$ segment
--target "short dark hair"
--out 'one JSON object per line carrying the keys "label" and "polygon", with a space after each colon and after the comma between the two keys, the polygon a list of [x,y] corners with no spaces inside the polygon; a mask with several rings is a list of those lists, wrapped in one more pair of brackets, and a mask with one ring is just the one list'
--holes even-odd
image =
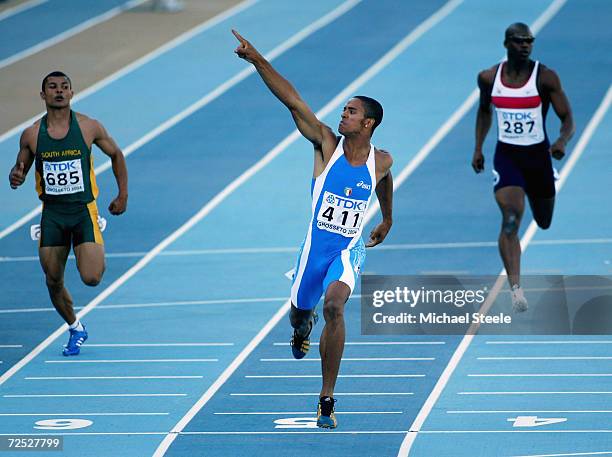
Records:
{"label": "short dark hair", "polygon": [[366,96],[358,95],[353,97],[360,100],[363,104],[365,108],[365,117],[374,119],[374,124],[372,128],[372,133],[378,125],[382,122],[383,116],[383,108],[381,104],[376,100]]}
{"label": "short dark hair", "polygon": [[43,93],[45,90],[45,88],[48,78],[53,77],[63,77],[67,79],[70,86],[71,88],[72,86],[71,81],[69,77],[64,73],[60,71],[53,71],[45,76],[42,81],[41,89]]}
{"label": "short dark hair", "polygon": [[518,22],[512,24],[505,30],[505,34],[504,43],[506,43],[508,39],[517,34],[522,33],[520,34],[533,35],[528,25],[524,23]]}

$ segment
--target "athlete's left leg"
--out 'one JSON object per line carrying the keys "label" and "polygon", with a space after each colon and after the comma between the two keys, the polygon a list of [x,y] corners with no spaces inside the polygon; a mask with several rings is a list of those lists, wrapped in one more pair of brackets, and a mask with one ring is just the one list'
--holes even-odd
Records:
{"label": "athlete's left leg", "polygon": [[104,250],[104,246],[95,242],[84,242],[75,246],[74,250],[77,262],[77,267],[83,283],[89,286],[95,286],[99,284],[102,278],[105,269]]}
{"label": "athlete's left leg", "polygon": [[551,224],[554,210],[555,197],[549,198],[545,198],[528,196],[528,199],[534,219],[537,223],[538,227],[545,230],[549,228]]}
{"label": "athlete's left leg", "polygon": [[321,357],[323,383],[321,388],[320,397],[333,397],[333,394],[338,374],[345,343],[345,332],[344,311],[345,305],[351,293],[351,289],[344,283],[339,281],[335,281],[330,284],[325,293],[323,313],[325,321],[325,325],[321,333],[319,350]]}

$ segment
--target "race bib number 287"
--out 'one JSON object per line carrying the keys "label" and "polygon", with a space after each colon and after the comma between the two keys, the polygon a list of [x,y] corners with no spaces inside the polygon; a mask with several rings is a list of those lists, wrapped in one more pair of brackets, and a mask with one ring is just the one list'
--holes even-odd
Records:
{"label": "race bib number 287", "polygon": [[45,193],[49,195],[60,195],[71,194],[84,191],[83,177],[80,159],[57,162],[43,162],[43,174],[45,185]]}
{"label": "race bib number 287", "polygon": [[348,237],[352,237],[358,234],[367,208],[367,201],[347,198],[325,191],[321,205],[317,215],[317,228]]}

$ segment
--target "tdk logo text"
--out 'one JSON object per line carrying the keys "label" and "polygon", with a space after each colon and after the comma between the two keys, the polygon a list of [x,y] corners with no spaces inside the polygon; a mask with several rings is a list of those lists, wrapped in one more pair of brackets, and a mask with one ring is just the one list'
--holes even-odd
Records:
{"label": "tdk logo text", "polygon": [[356,186],[362,188],[366,190],[370,190],[371,188],[371,184],[367,184],[362,181],[361,181],[357,183]]}
{"label": "tdk logo text", "polygon": [[365,211],[367,202],[366,201],[346,199],[336,196],[335,201],[335,206],[340,208],[347,209],[352,209],[358,211]]}
{"label": "tdk logo text", "polygon": [[69,162],[45,162],[45,167],[46,171],[54,172],[58,172],[76,170],[76,164],[74,160]]}
{"label": "tdk logo text", "polygon": [[513,121],[531,121],[533,120],[532,115],[534,113],[528,112],[504,112],[503,115],[504,120]]}

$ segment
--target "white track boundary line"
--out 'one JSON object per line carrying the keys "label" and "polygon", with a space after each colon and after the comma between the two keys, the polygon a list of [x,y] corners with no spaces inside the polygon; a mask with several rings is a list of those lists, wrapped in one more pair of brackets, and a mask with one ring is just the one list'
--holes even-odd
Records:
{"label": "white track boundary line", "polygon": [[[420,37],[444,18],[460,5],[463,0],[451,0],[418,26],[371,67],[342,91],[316,114],[319,118],[325,117],[356,90],[380,72]],[[166,436],[155,451],[153,457],[160,457],[164,455],[174,440],[191,420],[197,414],[271,330],[290,309],[290,299],[277,312],[273,317],[251,341],[232,363]],[[276,149],[280,147],[285,148],[300,136],[299,132],[296,130],[278,145]],[[377,208],[370,208],[367,213],[363,222],[365,225],[374,215]]]}
{"label": "white track boundary line", "polygon": [[82,32],[96,25],[111,19],[116,16],[145,2],[147,0],[132,0],[124,4],[113,8],[106,12],[91,18],[67,30],[26,49],[10,56],[0,61],[0,69],[5,67],[50,47]]}
{"label": "white track boundary line", "polygon": [[[178,229],[163,240],[134,265],[78,312],[77,317],[82,318],[144,267],[162,251],[188,231],[222,202],[233,192],[281,153],[294,141],[298,138],[299,134],[296,130],[237,178],[205,205],[200,210]],[[268,60],[278,56],[313,33],[322,28],[353,7],[361,0],[349,0],[314,22],[274,49],[267,56]],[[220,95],[234,85],[255,71],[253,67],[248,67],[195,104],[158,128],[154,132],[161,133],[161,127],[169,128],[172,120],[177,123],[189,114]],[[18,371],[47,347],[63,333],[66,326],[65,323],[55,331],[22,359],[0,376],[0,386]],[[333,107],[328,104],[326,108],[330,111]],[[153,131],[145,137],[152,137]],[[141,139],[138,143],[145,141]]]}
{"label": "white track boundary line", "polygon": [[[252,255],[287,253],[297,253],[298,247],[256,247],[250,248],[175,250],[167,250],[158,255],[163,256],[189,256],[212,255]],[[393,244],[377,246],[377,250],[382,251],[442,249],[488,248],[497,248],[498,241],[483,241],[479,242],[435,243]],[[533,240],[530,244],[531,246],[572,245],[599,244],[612,244],[612,238],[592,238],[588,239]],[[120,258],[143,257],[147,251],[133,251],[131,252],[113,252],[105,254],[107,258]],[[0,263],[7,262],[16,262],[39,261],[38,256],[0,256]],[[71,254],[67,259],[75,261],[75,256]]]}
{"label": "white track boundary line", "polygon": [[[187,31],[146,54],[138,59],[76,94],[72,99],[72,103],[79,101],[98,91],[129,73],[139,68],[163,54],[177,47],[181,44],[189,40],[198,34],[253,5],[259,0],[245,0],[232,8],[221,13],[211,18]],[[0,143],[5,141],[9,137],[19,132],[30,125],[46,113],[41,111],[40,113],[23,122],[0,135]]]}
{"label": "white track boundary line", "polygon": [[[421,427],[434,406],[455,369],[471,343],[478,326],[474,329],[470,328],[463,338],[438,381],[415,419],[398,452],[398,456],[408,456],[411,447],[418,434],[421,433]],[[582,155],[587,145],[607,111],[612,100],[612,84],[592,117],[572,152],[568,161],[561,171],[560,179],[557,183],[557,192],[561,189],[578,160]],[[487,314],[495,298],[501,289],[505,278],[503,269],[489,296],[492,299],[485,301],[480,312]],[[566,0],[556,0],[537,21],[541,27],[562,7]],[[537,227],[536,223],[532,220],[521,241],[521,247],[523,252],[535,234]],[[535,25],[532,29],[537,32]],[[547,17],[546,21],[540,19]]]}
{"label": "white track boundary line", "polygon": [[516,457],[560,457],[583,456],[589,456],[608,455],[612,455],[612,451],[594,451],[592,452],[566,453],[556,454],[547,454],[529,455],[513,456]]}
{"label": "white track boundary line", "polygon": [[0,21],[4,20],[14,15],[35,7],[39,5],[48,1],[49,0],[31,0],[25,2],[6,9],[0,13]]}

